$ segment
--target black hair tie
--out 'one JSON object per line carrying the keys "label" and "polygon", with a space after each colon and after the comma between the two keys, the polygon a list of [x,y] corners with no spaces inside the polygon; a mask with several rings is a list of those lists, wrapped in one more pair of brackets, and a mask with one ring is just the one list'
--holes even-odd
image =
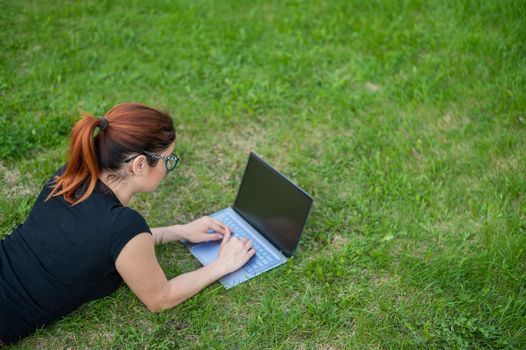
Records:
{"label": "black hair tie", "polygon": [[101,130],[105,130],[108,126],[108,122],[106,118],[102,117],[100,118],[99,119],[99,127]]}

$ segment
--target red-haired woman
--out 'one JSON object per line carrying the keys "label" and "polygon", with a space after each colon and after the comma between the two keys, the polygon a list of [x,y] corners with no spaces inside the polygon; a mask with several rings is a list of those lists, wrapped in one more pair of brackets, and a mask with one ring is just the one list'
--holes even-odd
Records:
{"label": "red-haired woman", "polygon": [[[204,217],[185,225],[151,228],[137,211],[126,206],[134,193],[154,191],[165,175],[176,167],[179,159],[174,153],[175,131],[171,117],[165,112],[138,103],[125,103],[113,107],[102,119],[85,114],[72,130],[68,162],[44,187],[26,221],[0,242],[0,344],[9,344],[66,315],[88,301],[107,296],[118,288],[123,280],[151,312],[170,308],[188,299],[213,282],[244,265],[254,254],[251,241],[234,238],[228,227],[215,219]],[[223,239],[217,260],[195,271],[167,280],[156,258],[154,245],[181,239],[197,242]],[[209,235],[209,229],[217,232]]]}

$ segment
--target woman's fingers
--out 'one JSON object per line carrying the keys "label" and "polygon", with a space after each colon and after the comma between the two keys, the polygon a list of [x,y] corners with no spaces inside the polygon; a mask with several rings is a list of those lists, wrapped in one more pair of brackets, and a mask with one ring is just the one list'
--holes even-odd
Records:
{"label": "woman's fingers", "polygon": [[213,219],[210,220],[212,220],[210,223],[210,228],[217,232],[222,233],[220,234],[225,234],[226,231],[232,231],[229,227],[217,220]]}
{"label": "woman's fingers", "polygon": [[216,241],[216,240],[220,240],[223,239],[224,235],[223,235],[219,233],[211,233],[213,234],[208,234],[206,238],[206,239]]}
{"label": "woman's fingers", "polygon": [[[232,247],[235,251],[240,252],[244,252],[248,253],[249,258],[255,254],[252,241],[246,237],[239,238],[233,235],[231,231],[228,227],[224,226],[225,228],[225,233],[222,238],[221,246],[228,245]],[[212,229],[218,231],[217,226],[220,226],[214,221]]]}
{"label": "woman's fingers", "polygon": [[229,231],[228,231],[223,235],[223,239],[221,243],[221,246],[224,246],[229,240],[231,235]]}
{"label": "woman's fingers", "polygon": [[248,240],[247,238],[247,240],[242,243],[244,243],[244,247],[247,249],[251,249],[253,245],[253,244],[252,240]]}
{"label": "woman's fingers", "polygon": [[[211,225],[209,233],[210,237],[209,239],[215,240],[217,239],[221,239],[228,230],[230,234],[230,230],[226,229],[226,230],[219,226],[214,224],[215,225]],[[212,232],[210,232],[211,231],[214,231]]]}
{"label": "woman's fingers", "polygon": [[218,224],[214,222],[213,222],[209,225],[210,229],[211,229],[219,233],[220,233],[224,234],[226,231],[225,227]]}

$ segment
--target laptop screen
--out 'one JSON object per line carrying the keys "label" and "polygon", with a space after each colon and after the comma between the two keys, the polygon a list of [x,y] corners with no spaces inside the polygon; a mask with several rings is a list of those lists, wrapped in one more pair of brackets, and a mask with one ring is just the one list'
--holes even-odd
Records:
{"label": "laptop screen", "polygon": [[287,256],[291,256],[298,243],[309,213],[313,200],[311,196],[278,172],[252,152],[251,152],[247,165],[233,209]]}

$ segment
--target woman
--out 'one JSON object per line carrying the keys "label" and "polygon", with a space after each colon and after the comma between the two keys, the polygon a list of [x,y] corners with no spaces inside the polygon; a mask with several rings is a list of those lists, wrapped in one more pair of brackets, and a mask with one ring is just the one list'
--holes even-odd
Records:
{"label": "woman", "polygon": [[[144,105],[135,103],[124,103],[114,107],[101,119],[86,114],[72,129],[68,164],[56,173],[44,187],[25,223],[17,228],[0,243],[0,344],[9,344],[68,314],[86,302],[109,295],[124,281],[150,311],[155,312],[173,307],[191,297],[213,282],[244,265],[255,253],[249,240],[232,237],[230,229],[217,220],[207,217],[185,224],[150,229],[143,217],[136,211],[126,206],[134,193],[154,191],[165,175],[176,167],[179,159],[174,153],[175,133],[171,117],[166,113]],[[175,241],[181,239],[197,242],[222,239],[220,252],[214,262],[197,270],[168,280],[157,261],[153,245]]]}

